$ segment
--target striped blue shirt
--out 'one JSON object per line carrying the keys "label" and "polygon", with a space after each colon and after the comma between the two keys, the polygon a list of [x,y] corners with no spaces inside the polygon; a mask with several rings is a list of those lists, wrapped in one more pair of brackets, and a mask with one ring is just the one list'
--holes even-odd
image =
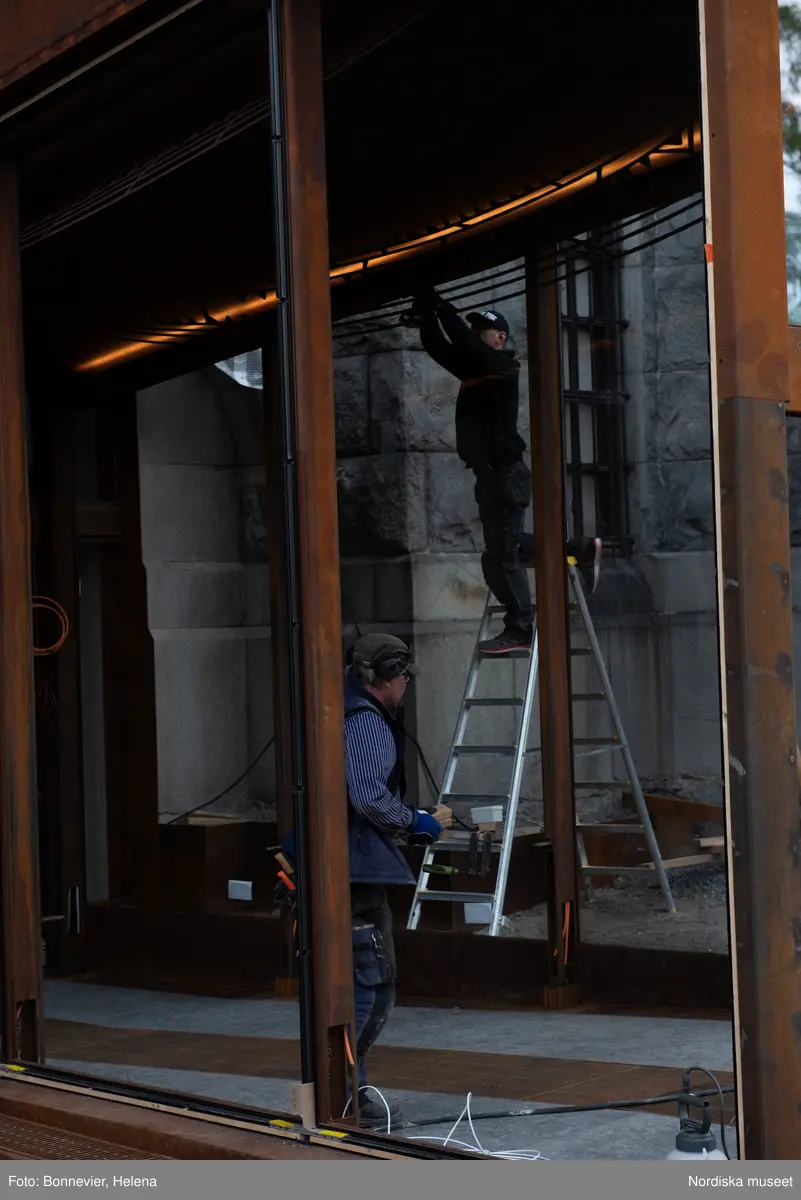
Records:
{"label": "striped blue shirt", "polygon": [[402,802],[399,792],[392,794],[386,786],[396,763],[396,748],[392,734],[385,721],[375,711],[361,710],[348,717],[345,723],[345,746],[347,790],[351,802],[359,815],[381,831],[389,833],[397,832],[410,826],[414,817],[414,811]]}

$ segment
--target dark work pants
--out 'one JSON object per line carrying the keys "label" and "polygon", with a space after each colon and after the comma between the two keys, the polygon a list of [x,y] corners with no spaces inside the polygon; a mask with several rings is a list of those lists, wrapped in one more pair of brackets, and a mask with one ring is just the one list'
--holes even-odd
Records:
{"label": "dark work pants", "polygon": [[532,599],[526,568],[533,560],[533,538],[523,530],[527,507],[531,504],[531,474],[525,463],[521,462],[506,471],[476,470],[475,496],[483,531],[485,549],[482,558],[482,568],[486,585],[506,611],[504,623],[507,629],[531,631],[533,620]]}
{"label": "dark work pants", "polygon": [[[505,472],[476,471],[475,496],[483,529],[485,548],[482,558],[482,568],[486,585],[502,606],[506,607],[505,628],[531,631],[533,612],[527,569],[534,565],[534,534],[523,530],[527,507],[531,504],[531,472],[522,461]],[[566,555],[580,556],[582,546],[581,539],[569,539],[566,544]]]}
{"label": "dark work pants", "polygon": [[383,947],[391,968],[391,980],[376,986],[366,986],[354,972],[354,993],[356,1028],[357,1060],[360,1087],[366,1084],[365,1057],[383,1029],[394,1007],[396,991],[395,978],[396,970],[395,955],[392,931],[392,918],[385,887],[378,885],[352,883],[351,888],[351,913],[353,924],[367,924],[375,926],[383,941]]}

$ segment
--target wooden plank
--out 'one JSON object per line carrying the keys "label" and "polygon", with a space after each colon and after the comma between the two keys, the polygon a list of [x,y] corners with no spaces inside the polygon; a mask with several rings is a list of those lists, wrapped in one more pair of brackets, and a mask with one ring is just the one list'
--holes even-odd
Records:
{"label": "wooden plank", "polygon": [[28,447],[25,404],[16,168],[4,162],[0,166],[0,381],[0,484],[0,875],[2,879],[3,1014],[2,1051],[5,1060],[40,1058],[40,928],[31,587],[31,553],[28,478]]}
{"label": "wooden plank", "polygon": [[786,408],[788,414],[801,415],[801,327],[790,325],[788,329],[789,377],[789,398]]}

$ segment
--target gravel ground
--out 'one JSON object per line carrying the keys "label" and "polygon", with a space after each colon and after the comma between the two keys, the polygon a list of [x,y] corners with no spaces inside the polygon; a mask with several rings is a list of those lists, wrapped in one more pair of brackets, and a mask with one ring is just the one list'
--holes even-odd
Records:
{"label": "gravel ground", "polygon": [[[675,915],[667,913],[659,887],[636,880],[619,880],[613,888],[596,889],[592,900],[583,902],[581,909],[581,937],[584,942],[729,954],[725,873],[722,867],[701,866],[668,873],[677,909]],[[504,932],[505,936],[541,939],[546,936],[546,914],[544,904],[510,917]]]}

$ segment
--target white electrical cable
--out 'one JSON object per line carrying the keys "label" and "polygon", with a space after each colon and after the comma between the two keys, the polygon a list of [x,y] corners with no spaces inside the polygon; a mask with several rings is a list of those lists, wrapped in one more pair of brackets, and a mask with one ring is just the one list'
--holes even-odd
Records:
{"label": "white electrical cable", "polygon": [[[538,1150],[530,1149],[490,1151],[483,1147],[476,1133],[471,1110],[472,1093],[468,1093],[465,1106],[456,1122],[446,1137],[434,1136],[426,1137],[417,1135],[407,1138],[407,1140],[421,1140],[443,1142],[444,1146],[453,1145],[484,1156],[490,1158],[495,1158],[510,1161],[548,1161]],[[466,1115],[471,1132],[474,1139],[474,1145],[453,1138]]]}
{"label": "white electrical cable", "polygon": [[[387,1115],[387,1128],[386,1133],[390,1135],[391,1129],[391,1110],[389,1104],[381,1091],[377,1088],[371,1085],[364,1085],[359,1088],[359,1091],[371,1091],[376,1093],[385,1107]],[[346,1116],[353,1100],[349,1098],[342,1115],[343,1119]]]}

